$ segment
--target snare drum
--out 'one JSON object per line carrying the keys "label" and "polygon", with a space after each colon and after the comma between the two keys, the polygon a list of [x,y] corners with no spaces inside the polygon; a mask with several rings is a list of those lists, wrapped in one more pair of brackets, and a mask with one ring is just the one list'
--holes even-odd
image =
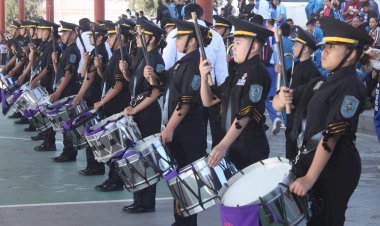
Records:
{"label": "snare drum", "polygon": [[48,96],[48,92],[41,86],[40,85],[35,88],[36,89],[30,89],[29,82],[25,84],[19,89],[23,92],[22,93],[18,99],[15,102],[13,106],[13,110],[23,112],[27,109],[28,109],[35,104],[43,97],[44,97]]}
{"label": "snare drum", "polygon": [[63,132],[66,133],[70,140],[72,141],[74,148],[78,149],[78,150],[88,146],[87,140],[86,139],[84,135],[84,128],[86,127],[90,127],[94,126],[100,122],[100,116],[94,111],[96,110],[92,110],[83,113],[76,117],[76,118],[68,120],[69,121],[64,122],[63,128]]}
{"label": "snare drum", "polygon": [[134,146],[134,151],[130,151],[120,160],[116,162],[118,167],[118,172],[124,182],[127,189],[131,192],[136,192],[156,183],[160,180],[161,174],[166,171],[173,167],[168,152],[162,144],[160,140],[160,134],[155,134],[141,140],[137,142],[135,148]]}
{"label": "snare drum", "polygon": [[[246,207],[255,205],[259,205],[259,217],[261,225],[269,225],[271,220],[272,223],[279,223],[282,225],[296,225],[305,220],[307,215],[302,210],[305,205],[306,199],[295,199],[292,194],[288,191],[288,187],[294,180],[294,176],[290,171],[292,167],[288,159],[278,157],[267,159],[248,166],[228,180],[225,186],[220,190],[219,195],[221,199],[222,206],[239,208],[240,207]],[[232,213],[231,218],[234,216]],[[224,214],[224,216],[229,214]]]}
{"label": "snare drum", "polygon": [[87,106],[83,100],[81,101],[79,105],[73,106],[73,102],[75,95],[74,95],[62,99],[58,101],[51,105],[47,106],[46,113],[47,116],[51,122],[54,130],[58,131],[62,131],[63,125],[64,122],[75,117],[80,114],[84,112],[88,109]]}
{"label": "snare drum", "polygon": [[23,112],[23,116],[27,118],[31,124],[35,126],[38,131],[42,132],[52,127],[52,125],[50,121],[46,115],[46,110],[47,106],[51,104],[46,98],[42,98],[39,102]]}
{"label": "snare drum", "polygon": [[186,217],[202,211],[216,204],[219,199],[218,192],[227,181],[229,177],[237,173],[236,169],[233,165],[228,163],[224,160],[217,166],[213,168],[209,168],[207,165],[208,159],[204,157],[181,169],[179,172],[173,171],[164,177],[174,198],[178,201],[182,215]]}
{"label": "snare drum", "polygon": [[85,128],[85,136],[89,144],[94,150],[95,159],[100,162],[106,162],[112,157],[114,153],[128,148],[128,140],[136,142],[141,139],[141,134],[136,124],[131,116],[126,116],[122,113],[118,113],[107,118],[103,120],[95,126]]}

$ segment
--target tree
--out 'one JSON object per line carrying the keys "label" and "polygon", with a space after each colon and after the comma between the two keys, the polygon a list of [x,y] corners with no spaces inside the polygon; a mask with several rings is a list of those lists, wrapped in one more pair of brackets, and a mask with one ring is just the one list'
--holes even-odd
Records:
{"label": "tree", "polygon": [[[27,20],[38,21],[38,19],[43,18],[43,15],[45,15],[44,2],[43,0],[25,0],[24,4],[25,10],[25,19]],[[6,3],[6,25],[8,29],[10,25],[11,25],[13,20],[17,20],[18,16],[18,0],[7,0]]]}
{"label": "tree", "polygon": [[130,10],[131,8],[131,11],[144,11],[145,15],[150,16],[155,16],[158,5],[158,0],[128,0],[128,5]]}

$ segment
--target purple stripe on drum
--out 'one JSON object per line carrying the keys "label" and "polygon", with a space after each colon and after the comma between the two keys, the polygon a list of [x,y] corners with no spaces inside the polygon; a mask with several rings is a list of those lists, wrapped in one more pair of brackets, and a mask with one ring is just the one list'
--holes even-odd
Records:
{"label": "purple stripe on drum", "polygon": [[23,92],[21,89],[19,89],[15,91],[13,95],[11,105],[10,103],[11,107],[17,100],[21,95]]}
{"label": "purple stripe on drum", "polygon": [[115,123],[124,117],[125,116],[122,116],[116,119],[107,121],[103,126],[101,126],[98,128],[94,130],[90,129],[92,128],[86,127],[85,127],[84,131],[86,136],[90,136],[98,133],[102,131],[104,131],[106,126],[112,123]]}
{"label": "purple stripe on drum", "polygon": [[40,110],[40,108],[44,105],[37,105],[35,109],[31,109],[31,108],[24,111],[24,117],[29,118],[27,119],[31,118],[37,114]]}
{"label": "purple stripe on drum", "polygon": [[2,89],[1,92],[2,112],[5,116],[9,110],[10,107],[6,100],[7,97],[9,97],[8,91],[7,93],[6,91]]}
{"label": "purple stripe on drum", "polygon": [[179,175],[176,170],[170,170],[168,173],[163,176],[165,180],[166,181],[168,182],[175,177],[177,177]]}
{"label": "purple stripe on drum", "polygon": [[231,207],[222,205],[221,204],[219,208],[220,210],[220,216],[222,225],[237,226],[259,226],[260,224],[260,204],[251,204],[253,205],[248,205],[235,207]]}
{"label": "purple stripe on drum", "polygon": [[71,120],[71,119],[64,122],[63,127],[63,131],[65,132],[70,131],[74,129],[75,129],[76,125],[80,124],[85,120],[93,116],[93,113],[89,112],[85,112],[76,118]]}
{"label": "purple stripe on drum", "polygon": [[62,108],[67,105],[70,105],[71,107],[73,100],[73,98],[67,98],[65,101],[50,105],[47,106],[47,110],[46,113],[49,117],[50,116],[54,115],[62,111]]}

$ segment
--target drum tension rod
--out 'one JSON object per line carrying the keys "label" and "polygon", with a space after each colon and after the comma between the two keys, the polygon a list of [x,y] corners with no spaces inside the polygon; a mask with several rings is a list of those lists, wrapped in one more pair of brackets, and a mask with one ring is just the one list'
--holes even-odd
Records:
{"label": "drum tension rod", "polygon": [[265,202],[262,198],[263,197],[259,197],[260,202],[263,209],[265,213],[265,215],[267,218],[267,219],[271,225],[274,221],[273,216],[271,212]]}

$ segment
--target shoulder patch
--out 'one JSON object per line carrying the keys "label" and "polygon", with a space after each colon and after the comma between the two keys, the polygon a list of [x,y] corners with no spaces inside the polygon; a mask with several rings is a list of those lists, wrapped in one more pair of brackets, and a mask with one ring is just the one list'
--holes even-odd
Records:
{"label": "shoulder patch", "polygon": [[191,85],[192,89],[195,91],[199,90],[201,82],[201,78],[200,75],[194,75],[193,78]]}
{"label": "shoulder patch", "polygon": [[251,85],[250,86],[249,93],[249,97],[252,102],[255,103],[256,103],[261,99],[263,87],[261,85],[257,84],[253,84]]}
{"label": "shoulder patch", "polygon": [[165,65],[161,64],[157,64],[156,68],[156,72],[158,73],[162,73],[164,71],[165,67]]}
{"label": "shoulder patch", "polygon": [[350,118],[354,116],[358,108],[358,106],[360,102],[356,97],[349,95],[347,95],[345,96],[340,108],[340,112],[344,118]]}
{"label": "shoulder patch", "polygon": [[70,54],[69,61],[72,65],[73,64],[76,62],[77,56],[76,54]]}

